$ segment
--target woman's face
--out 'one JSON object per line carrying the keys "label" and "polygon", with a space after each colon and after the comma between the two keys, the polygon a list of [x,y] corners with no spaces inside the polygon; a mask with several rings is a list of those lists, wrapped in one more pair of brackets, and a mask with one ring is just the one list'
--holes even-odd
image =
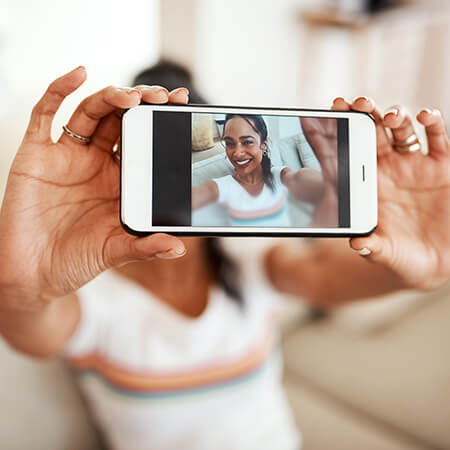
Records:
{"label": "woman's face", "polygon": [[266,142],[261,143],[260,136],[244,118],[240,117],[234,117],[227,122],[225,126],[223,139],[225,144],[227,156],[237,171],[240,175],[247,175],[261,167],[263,153],[267,146]]}

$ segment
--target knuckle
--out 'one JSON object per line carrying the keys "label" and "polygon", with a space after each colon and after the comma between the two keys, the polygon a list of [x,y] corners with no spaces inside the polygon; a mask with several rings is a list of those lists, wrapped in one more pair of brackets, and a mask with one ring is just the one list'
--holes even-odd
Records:
{"label": "knuckle", "polygon": [[79,106],[79,111],[89,119],[93,121],[97,121],[100,120],[102,116],[94,111],[92,108],[92,104],[94,100],[92,96],[88,97],[81,102]]}
{"label": "knuckle", "polygon": [[43,111],[43,103],[41,99],[40,101],[35,104],[32,109],[32,116],[36,116],[40,115]]}
{"label": "knuckle", "polygon": [[57,81],[58,80],[56,80],[49,84],[47,91],[45,95],[50,95],[61,101],[65,98],[65,95],[64,94],[60,92],[59,85]]}

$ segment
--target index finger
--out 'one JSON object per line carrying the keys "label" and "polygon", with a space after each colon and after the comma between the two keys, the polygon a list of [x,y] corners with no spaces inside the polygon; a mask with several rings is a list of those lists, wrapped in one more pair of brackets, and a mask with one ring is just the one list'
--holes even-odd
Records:
{"label": "index finger", "polygon": [[342,97],[338,97],[333,100],[333,106],[332,104],[331,110],[340,111],[350,111],[351,109],[351,104],[350,104]]}
{"label": "index finger", "polygon": [[[141,99],[141,95],[138,89],[109,86],[83,100],[74,112],[67,125],[72,132],[80,136],[87,137],[91,137],[102,119],[118,109],[123,109],[138,105]],[[71,137],[64,133],[60,137],[60,142],[68,141],[72,144],[75,142]]]}
{"label": "index finger", "polygon": [[188,89],[184,87],[180,87],[171,91],[169,94],[169,103],[182,104],[187,104],[189,100],[189,91]]}
{"label": "index finger", "polygon": [[383,116],[379,109],[375,103],[373,99],[363,96],[354,98],[351,109],[355,111],[364,112],[370,114],[374,118],[376,125],[377,153],[380,157],[389,153],[393,150],[389,137],[383,123]]}
{"label": "index finger", "polygon": [[70,72],[58,78],[51,83],[42,97],[33,109],[28,127],[26,133],[27,139],[33,139],[37,142],[46,142],[51,140],[51,128],[54,117],[64,99],[81,85],[86,80],[86,71],[83,66],[79,66]]}

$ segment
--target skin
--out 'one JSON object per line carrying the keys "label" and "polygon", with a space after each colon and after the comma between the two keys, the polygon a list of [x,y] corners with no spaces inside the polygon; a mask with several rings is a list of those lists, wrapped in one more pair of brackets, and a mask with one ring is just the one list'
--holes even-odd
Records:
{"label": "skin", "polygon": [[[418,112],[416,119],[425,129],[428,147],[428,155],[420,153],[404,154],[395,151],[387,132],[389,128],[394,138],[401,142],[414,132],[411,116],[402,106],[393,106],[383,116],[372,99],[360,97],[350,103],[341,98],[334,100],[333,109],[347,111],[352,110],[370,113],[376,121],[377,135],[379,209],[378,228],[369,236],[350,239],[351,252],[342,240],[337,242],[323,241],[309,250],[295,253],[282,246],[272,249],[266,259],[267,274],[275,286],[282,291],[305,296],[324,307],[332,307],[357,298],[371,297],[404,288],[431,289],[441,285],[450,278],[450,146],[443,119],[439,111],[426,108]],[[327,283],[323,282],[323,273],[334,273],[333,277],[327,277]],[[364,248],[366,256],[357,255]]]}
{"label": "skin", "polygon": [[[227,157],[235,169],[234,178],[250,195],[255,197],[259,195],[263,189],[264,185],[262,166],[263,153],[267,151],[267,141],[261,142],[260,136],[244,118],[234,117],[227,122],[224,131],[224,139]],[[301,169],[296,172],[288,168],[284,168],[281,173],[281,181],[298,200],[315,203],[322,201],[324,188],[323,178],[319,171],[307,168]],[[216,182],[209,180],[193,189],[192,202],[194,210],[216,201],[219,195]]]}
{"label": "skin", "polygon": [[114,269],[117,273],[137,283],[176,311],[185,316],[191,318],[199,317],[207,307],[209,290],[215,282],[216,274],[212,271],[205,254],[205,238],[181,238],[187,252],[183,258],[163,260],[159,259],[129,264]]}
{"label": "skin", "polygon": [[50,130],[54,116],[64,98],[79,87],[87,77],[84,67],[79,67],[54,81],[33,110],[28,128],[11,168],[0,214],[0,332],[11,344],[32,354],[45,355],[55,353],[74,330],[80,316],[75,291],[106,269],[132,262],[158,258],[172,258],[181,256],[186,252],[183,243],[175,237],[159,234],[143,238],[132,237],[122,229],[118,220],[119,208],[119,167],[111,152],[120,134],[120,116],[123,109],[135,106],[142,100],[152,103],[187,103],[187,89],[181,88],[169,93],[162,87],[117,88],[110,86],[83,100],[69,120],[68,127],[81,136],[92,136],[91,145],[83,145],[63,133],[57,142],[51,141]]}
{"label": "skin", "polygon": [[305,137],[314,150],[320,164],[322,172],[323,180],[321,195],[316,208],[315,208],[310,226],[313,227],[338,227],[338,192],[337,169],[337,124],[336,120],[327,118],[301,118],[300,120]]}
{"label": "skin", "polygon": [[[33,111],[29,126],[12,166],[0,215],[0,333],[12,346],[31,355],[46,357],[57,354],[76,328],[80,318],[77,289],[108,268],[116,268],[119,274],[136,282],[188,318],[200,316],[207,305],[209,289],[216,277],[208,269],[201,239],[180,240],[165,234],[139,238],[128,235],[121,229],[118,218],[119,168],[111,152],[119,135],[120,115],[123,109],[136,105],[142,99],[148,103],[187,102],[187,90],[180,88],[170,93],[159,87],[120,88],[108,87],[84,100],[70,119],[69,126],[75,133],[92,137],[92,143],[86,147],[64,134],[56,143],[51,141],[50,130],[53,117],[63,99],[81,85],[86,76],[84,68],[80,67],[53,82]],[[398,131],[398,136],[409,135],[408,120],[400,110],[395,117],[378,118],[380,178],[380,220],[377,232],[367,238],[352,239],[351,244],[354,249],[369,248],[373,252],[363,263],[378,262],[382,268],[375,287],[386,281],[386,273],[403,287],[436,286],[450,274],[449,204],[449,146],[442,119],[437,112],[420,112],[419,119],[427,128],[430,156],[395,154],[383,134],[385,124]],[[296,293],[303,281],[297,269],[299,260],[294,264],[276,249],[267,257],[269,278],[282,290],[287,290],[286,278]],[[353,106],[341,100],[335,102],[335,109],[358,108],[377,115],[371,100],[360,99]],[[327,258],[317,269],[317,276],[324,280],[324,273],[332,273],[328,283],[338,276],[342,267],[326,267]],[[166,260],[183,256],[187,247],[190,253],[176,263]],[[347,285],[358,284],[358,278],[353,278]]]}

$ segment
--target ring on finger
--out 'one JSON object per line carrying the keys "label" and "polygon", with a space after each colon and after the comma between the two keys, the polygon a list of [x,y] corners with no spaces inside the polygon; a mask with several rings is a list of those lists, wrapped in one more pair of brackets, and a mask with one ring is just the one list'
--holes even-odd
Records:
{"label": "ring on finger", "polygon": [[401,153],[413,153],[421,150],[421,145],[420,141],[417,136],[416,133],[412,133],[409,137],[401,141],[394,139],[393,143],[394,149]]}
{"label": "ring on finger", "polygon": [[78,142],[82,144],[87,145],[90,143],[91,139],[91,137],[87,137],[79,135],[72,131],[67,125],[63,125],[62,128],[64,133],[73,139],[77,140]]}
{"label": "ring on finger", "polygon": [[115,160],[120,163],[121,159],[120,142],[119,140],[114,146],[113,148],[112,155]]}

